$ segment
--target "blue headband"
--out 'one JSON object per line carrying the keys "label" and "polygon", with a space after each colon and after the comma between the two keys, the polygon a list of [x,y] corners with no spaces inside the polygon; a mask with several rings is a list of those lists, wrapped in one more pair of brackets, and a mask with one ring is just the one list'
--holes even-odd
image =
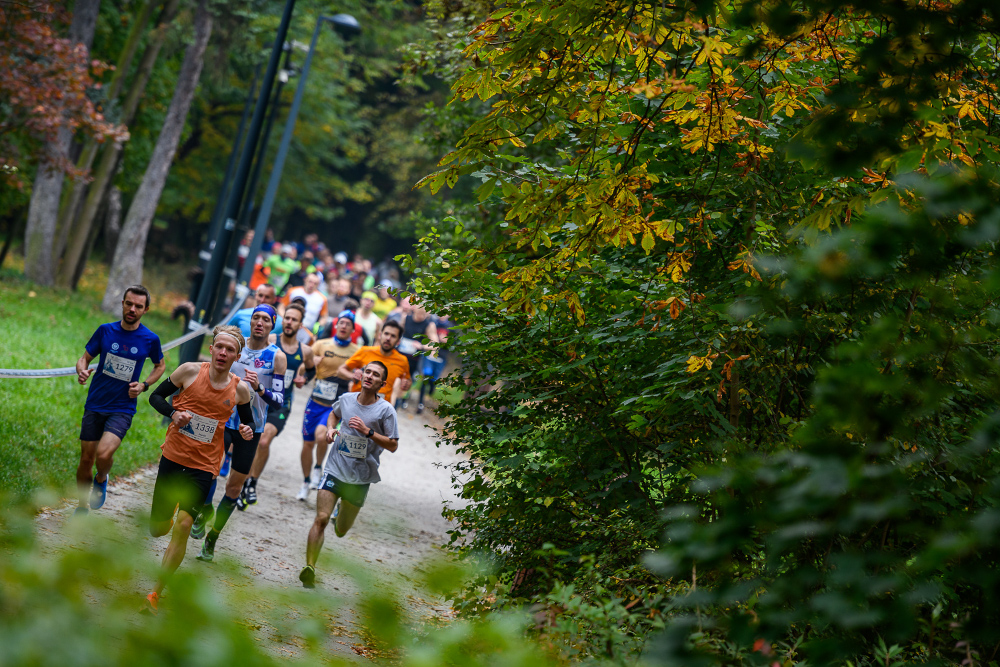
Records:
{"label": "blue headband", "polygon": [[337,320],[344,318],[349,319],[353,324],[355,321],[355,314],[350,310],[346,310],[341,311],[337,317]]}
{"label": "blue headband", "polygon": [[262,312],[266,314],[271,318],[272,328],[276,320],[277,313],[273,307],[267,304],[261,304],[254,308],[252,312],[251,317],[258,312]]}

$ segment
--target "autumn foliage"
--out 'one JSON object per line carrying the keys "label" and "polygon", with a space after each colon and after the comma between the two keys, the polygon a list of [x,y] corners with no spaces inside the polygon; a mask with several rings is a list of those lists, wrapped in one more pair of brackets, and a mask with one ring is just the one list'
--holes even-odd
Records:
{"label": "autumn foliage", "polygon": [[[69,18],[61,4],[45,2],[0,3],[0,96],[3,112],[0,122],[0,172],[10,185],[21,188],[25,183],[18,173],[26,162],[33,162],[40,146],[54,141],[61,127],[89,133],[101,140],[124,141],[128,139],[127,130],[107,121],[96,107],[92,98],[100,89],[99,77],[109,68],[105,63],[87,58],[87,49],[61,36]],[[71,162],[64,158],[46,167],[60,169],[76,177],[82,176]]]}

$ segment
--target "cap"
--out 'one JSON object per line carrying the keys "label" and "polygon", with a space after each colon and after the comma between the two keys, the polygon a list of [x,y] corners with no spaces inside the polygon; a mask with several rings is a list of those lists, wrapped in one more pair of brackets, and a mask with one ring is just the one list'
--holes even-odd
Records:
{"label": "cap", "polygon": [[301,295],[297,295],[291,298],[290,303],[300,303],[304,305],[308,304],[307,303],[307,299]]}
{"label": "cap", "polygon": [[353,324],[355,321],[355,315],[353,311],[347,310],[343,310],[338,314],[337,319],[338,321],[343,318],[349,319]]}
{"label": "cap", "polygon": [[348,260],[348,255],[344,252],[337,252],[334,256],[334,261],[339,264],[346,264]]}
{"label": "cap", "polygon": [[290,244],[284,244],[281,248],[281,252],[284,253],[291,253],[295,251],[295,247]]}

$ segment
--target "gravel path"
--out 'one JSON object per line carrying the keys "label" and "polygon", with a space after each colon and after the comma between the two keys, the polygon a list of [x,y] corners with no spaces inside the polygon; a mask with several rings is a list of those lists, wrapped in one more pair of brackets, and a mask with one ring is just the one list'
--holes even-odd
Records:
{"label": "gravel path", "polygon": [[[327,530],[324,551],[317,566],[317,587],[347,599],[346,607],[334,620],[330,649],[343,656],[366,656],[365,640],[354,624],[356,613],[349,601],[360,593],[353,580],[339,575],[325,556],[334,550],[351,561],[362,563],[376,587],[385,586],[402,593],[414,618],[450,618],[451,610],[442,600],[426,600],[413,587],[425,563],[442,553],[438,546],[447,543],[450,524],[441,516],[444,505],[455,506],[459,501],[453,492],[448,465],[459,459],[453,449],[435,446],[436,433],[430,426],[434,416],[416,416],[411,409],[399,413],[400,446],[396,453],[382,453],[380,471],[382,481],[372,486],[366,503],[351,531],[343,538],[335,538],[332,527]],[[299,588],[298,574],[305,562],[306,537],[315,513],[315,490],[306,502],[296,500],[302,477],[299,460],[303,411],[311,385],[298,390],[287,426],[271,445],[271,457],[258,485],[259,503],[243,512],[235,512],[216,545],[216,562],[220,564],[219,585],[238,586],[246,584],[231,579],[230,572],[250,573],[256,583],[285,588]],[[151,466],[128,478],[112,478],[105,507],[91,514],[112,519],[131,532],[137,521],[148,516],[156,467]],[[41,511],[38,521],[40,532],[54,549],[60,548],[59,539],[62,525],[74,509],[68,505],[57,510]],[[155,538],[143,537],[149,555],[159,561],[168,543],[168,537]],[[191,539],[182,568],[217,567],[194,560],[202,541]],[[298,655],[295,637],[271,648],[282,655]],[[214,500],[221,499],[221,483]],[[237,565],[238,571],[224,565]]]}

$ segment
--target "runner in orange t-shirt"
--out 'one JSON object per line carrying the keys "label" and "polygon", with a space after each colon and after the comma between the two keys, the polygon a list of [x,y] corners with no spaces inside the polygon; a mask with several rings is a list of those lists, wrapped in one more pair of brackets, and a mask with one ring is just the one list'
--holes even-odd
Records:
{"label": "runner in orange t-shirt", "polygon": [[[249,386],[229,371],[246,343],[237,326],[216,326],[211,347],[212,362],[182,364],[156,388],[149,400],[152,407],[171,420],[162,449],[150,515],[150,534],[155,537],[165,535],[173,527],[171,540],[163,557],[161,572],[154,590],[147,597],[147,610],[155,613],[166,580],[182,563],[193,522],[215,476],[219,473],[224,451],[223,431],[235,403],[241,423],[239,433],[244,440],[252,439],[254,422],[250,403],[253,397]],[[172,406],[165,400],[180,390]],[[178,506],[176,524],[172,517]]]}
{"label": "runner in orange t-shirt", "polygon": [[[340,366],[336,374],[343,379],[355,380],[351,391],[357,390],[357,384],[361,378],[361,369],[371,361],[381,361],[388,369],[388,378],[378,393],[393,404],[400,393],[407,391],[412,383],[408,359],[395,349],[402,334],[402,325],[392,320],[384,323],[380,334],[379,345],[362,347]],[[398,379],[400,384],[395,386]]]}

